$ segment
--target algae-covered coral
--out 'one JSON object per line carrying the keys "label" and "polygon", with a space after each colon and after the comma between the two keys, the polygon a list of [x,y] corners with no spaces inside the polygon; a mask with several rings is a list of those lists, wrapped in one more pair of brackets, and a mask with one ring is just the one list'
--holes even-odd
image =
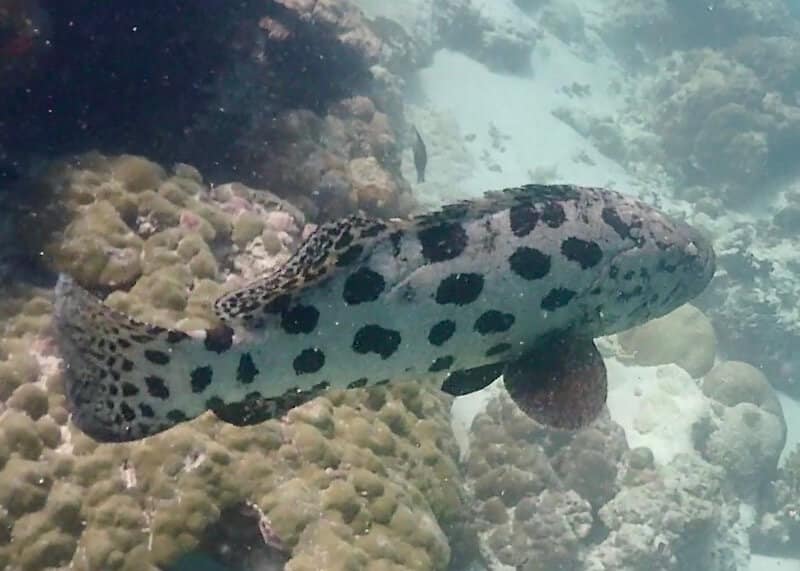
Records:
{"label": "algae-covered coral", "polygon": [[[286,569],[445,569],[451,549],[442,528],[455,523],[464,509],[446,398],[418,384],[331,393],[291,412],[285,419],[247,428],[227,426],[210,414],[165,435],[130,445],[98,445],[69,424],[61,386],[58,353],[49,335],[50,303],[46,295],[3,305],[8,317],[0,341],[0,390],[4,405],[0,418],[0,535],[0,567],[16,571],[69,568],[81,570],[163,569],[198,547],[208,545],[208,531],[232,510],[247,508],[258,516],[252,523],[289,558]],[[182,164],[169,171],[140,157],[91,154],[55,165],[40,182],[39,192],[50,191],[51,205],[63,224],[42,238],[45,257],[55,269],[69,271],[98,293],[108,292],[105,302],[148,321],[188,329],[208,326],[213,319],[209,303],[219,292],[245,278],[240,267],[264,271],[286,259],[301,238],[306,221],[297,209],[265,191],[256,192],[237,184],[210,188],[195,169]]]}

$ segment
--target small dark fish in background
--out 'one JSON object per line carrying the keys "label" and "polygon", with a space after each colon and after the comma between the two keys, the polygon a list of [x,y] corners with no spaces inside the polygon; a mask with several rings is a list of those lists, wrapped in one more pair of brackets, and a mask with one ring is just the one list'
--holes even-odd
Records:
{"label": "small dark fish in background", "polygon": [[414,162],[417,173],[417,183],[421,183],[425,181],[425,171],[427,163],[427,153],[426,146],[417,128],[414,125],[415,141],[413,148],[413,152]]}

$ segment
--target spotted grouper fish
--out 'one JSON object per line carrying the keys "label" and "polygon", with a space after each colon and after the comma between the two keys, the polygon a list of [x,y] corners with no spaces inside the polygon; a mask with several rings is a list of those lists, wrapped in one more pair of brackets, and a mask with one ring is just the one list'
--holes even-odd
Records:
{"label": "spotted grouper fish", "polygon": [[606,395],[605,367],[592,339],[632,327],[669,312],[702,292],[716,268],[712,246],[698,231],[631,197],[599,188],[531,185],[494,192],[410,219],[381,220],[355,216],[319,226],[287,263],[270,274],[219,298],[214,306],[221,323],[206,331],[187,332],[141,323],[105,305],[64,275],[56,289],[56,331],[64,359],[67,396],[75,425],[99,441],[130,441],[158,433],[210,410],[224,421],[243,426],[275,417],[331,388],[352,388],[403,380],[432,379],[447,393],[459,395],[481,389],[502,375],[511,397],[528,415],[555,428],[578,429],[594,419],[604,406]]}

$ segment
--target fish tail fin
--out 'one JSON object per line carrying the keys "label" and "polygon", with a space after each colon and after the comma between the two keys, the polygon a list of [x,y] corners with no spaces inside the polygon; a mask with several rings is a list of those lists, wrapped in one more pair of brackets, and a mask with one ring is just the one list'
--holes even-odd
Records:
{"label": "fish tail fin", "polygon": [[112,309],[74,282],[71,277],[62,274],[57,283],[54,322],[56,336],[64,363],[65,391],[73,422],[93,439],[104,442],[121,442],[135,440],[160,432],[199,415],[205,410],[204,402],[191,392],[189,377],[191,355],[195,346],[204,342],[183,332],[142,323]]}

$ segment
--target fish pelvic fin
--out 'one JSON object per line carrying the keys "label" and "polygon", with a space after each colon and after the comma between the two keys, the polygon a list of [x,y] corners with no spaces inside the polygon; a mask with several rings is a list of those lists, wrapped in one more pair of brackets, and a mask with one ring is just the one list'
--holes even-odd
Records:
{"label": "fish pelvic fin", "polygon": [[536,347],[521,358],[508,364],[503,373],[504,384],[511,398],[520,409],[537,422],[558,430],[577,431],[591,424],[605,408],[607,396],[607,374],[603,359],[593,340],[589,338],[566,335],[553,335],[540,342]]}
{"label": "fish pelvic fin", "polygon": [[[192,394],[190,379],[192,351],[197,346],[202,346],[207,336],[196,338],[180,331],[142,323],[109,307],[79,285],[69,276],[62,274],[57,283],[54,321],[55,333],[61,351],[67,401],[73,423],[90,437],[101,442],[122,442],[136,440],[155,434],[201,414],[206,408],[201,400]],[[226,336],[223,330],[217,337]]]}

